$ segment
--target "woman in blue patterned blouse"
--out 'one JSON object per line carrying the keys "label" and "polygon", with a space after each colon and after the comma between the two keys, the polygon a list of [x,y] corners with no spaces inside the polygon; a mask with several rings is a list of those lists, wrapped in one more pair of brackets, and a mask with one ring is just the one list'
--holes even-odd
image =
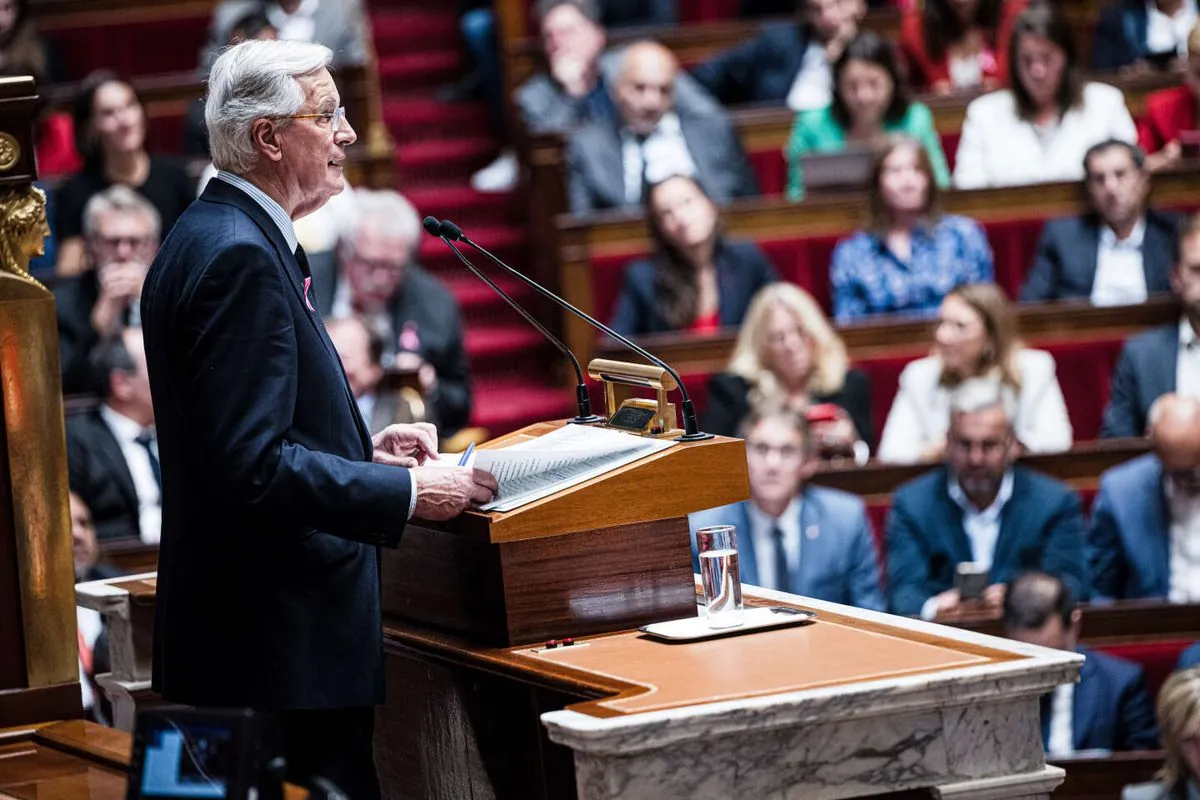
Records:
{"label": "woman in blue patterned blouse", "polygon": [[837,243],[830,268],[835,319],[841,324],[874,314],[902,313],[933,313],[948,292],[961,284],[993,281],[993,256],[984,231],[976,222],[964,217],[941,214],[938,205],[938,189],[926,149],[913,138],[901,137],[890,139],[873,164],[869,188],[868,227]]}

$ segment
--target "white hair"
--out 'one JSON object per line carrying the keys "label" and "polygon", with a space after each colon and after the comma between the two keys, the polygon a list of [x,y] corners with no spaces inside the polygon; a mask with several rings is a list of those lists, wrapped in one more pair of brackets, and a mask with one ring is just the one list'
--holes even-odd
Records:
{"label": "white hair", "polygon": [[157,241],[161,232],[161,217],[156,208],[147,200],[131,188],[117,184],[91,197],[85,206],[83,214],[83,231],[85,238],[89,238],[95,234],[100,216],[110,213],[139,213],[145,216],[151,224],[151,234]]}
{"label": "white hair", "polygon": [[418,247],[422,229],[421,217],[413,204],[401,194],[393,190],[354,189],[352,197],[352,204],[341,217],[339,238],[344,242],[353,245],[358,232],[364,228],[404,238],[414,250]]}
{"label": "white hair", "polygon": [[1003,411],[1011,427],[1015,419],[1017,406],[1016,395],[1012,387],[993,377],[977,377],[963,381],[952,392],[950,400],[951,416],[962,413],[974,413],[996,407]]}
{"label": "white hair", "polygon": [[243,175],[255,166],[259,155],[251,136],[252,125],[257,119],[286,116],[298,113],[306,99],[305,90],[296,79],[314,74],[328,67],[333,59],[331,49],[321,45],[290,41],[253,41],[244,42],[225,49],[214,63],[209,75],[205,117],[214,165],[220,169]]}

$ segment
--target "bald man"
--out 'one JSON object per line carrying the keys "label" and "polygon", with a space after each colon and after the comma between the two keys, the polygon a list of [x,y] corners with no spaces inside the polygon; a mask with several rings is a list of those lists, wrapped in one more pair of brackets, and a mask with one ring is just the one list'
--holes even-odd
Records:
{"label": "bald man", "polygon": [[1200,400],[1166,393],[1150,407],[1148,433],[1155,451],[1104,472],[1089,532],[1089,549],[1094,599],[1164,599],[1173,602],[1200,602]]}
{"label": "bald man", "polygon": [[644,187],[677,175],[695,178],[715,202],[723,204],[736,197],[758,194],[757,183],[731,120],[724,112],[693,114],[675,104],[674,89],[680,65],[672,53],[659,43],[644,41],[631,44],[624,52],[610,93],[618,114],[616,123],[606,120],[590,121],[570,136],[567,150],[569,206],[576,214],[600,209],[636,206],[642,202]]}

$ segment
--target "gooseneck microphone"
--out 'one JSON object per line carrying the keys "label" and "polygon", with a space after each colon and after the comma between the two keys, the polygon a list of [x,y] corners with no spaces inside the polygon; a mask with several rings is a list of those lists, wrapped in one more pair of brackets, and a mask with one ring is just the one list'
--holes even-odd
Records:
{"label": "gooseneck microphone", "polygon": [[444,223],[431,216],[426,216],[422,222],[427,233],[442,240],[470,272],[486,284],[506,302],[516,312],[562,352],[570,361],[577,377],[576,397],[577,403],[577,416],[569,422],[575,424],[597,424],[605,421],[603,417],[591,413],[589,396],[581,367],[576,357],[563,342],[549,331],[524,308],[466,258],[450,240],[441,234],[441,227]]}
{"label": "gooseneck microphone", "polygon": [[438,235],[448,243],[460,240],[482,254],[491,261],[565,310],[618,341],[638,355],[668,372],[676,382],[682,397],[681,412],[684,425],[684,432],[679,441],[696,441],[713,438],[713,434],[700,431],[693,403],[679,373],[667,363],[559,296],[504,262],[485,248],[471,240],[458,225],[444,219],[440,224]]}

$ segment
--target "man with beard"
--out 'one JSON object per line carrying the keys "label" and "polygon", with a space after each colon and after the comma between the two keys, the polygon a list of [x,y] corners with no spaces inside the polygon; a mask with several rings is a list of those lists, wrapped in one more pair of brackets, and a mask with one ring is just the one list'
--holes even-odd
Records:
{"label": "man with beard", "polygon": [[[1016,404],[1012,389],[988,377],[961,382],[952,395],[946,463],[897,489],[887,527],[888,600],[892,612],[932,619],[977,605],[999,612],[1003,606],[1006,582],[1022,571],[1036,569],[1059,577],[1077,598],[1085,593],[1084,524],[1079,496],[1064,484],[1014,464],[1020,448],[1011,426]],[[956,574],[963,563],[987,574],[986,587],[978,599],[965,599],[956,584]]]}

